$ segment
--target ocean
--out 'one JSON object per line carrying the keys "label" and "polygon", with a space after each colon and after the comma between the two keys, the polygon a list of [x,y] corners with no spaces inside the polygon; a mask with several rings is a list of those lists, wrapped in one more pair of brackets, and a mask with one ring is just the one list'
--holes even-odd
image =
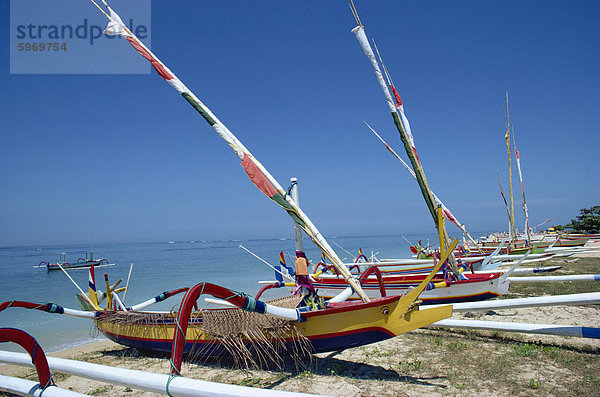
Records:
{"label": "ocean", "polygon": [[[283,250],[288,264],[293,263],[289,257],[294,255],[294,239],[284,239],[156,242],[152,243],[110,243],[94,245],[94,259],[105,258],[118,266],[96,268],[96,287],[105,291],[104,273],[108,274],[111,285],[123,277],[120,287],[125,285],[131,262],[134,264],[125,303],[130,306],[151,298],[162,292],[182,287],[189,287],[201,282],[210,282],[238,291],[253,295],[260,289],[259,280],[274,280],[274,272],[269,267],[240,248],[240,244],[273,265],[279,264],[279,252]],[[79,309],[75,296],[78,291],[69,279],[60,271],[49,272],[44,268],[32,268],[42,261],[56,263],[61,252],[90,251],[91,245],[76,245],[0,247],[0,302],[19,300],[44,304],[50,302],[69,308]],[[47,352],[53,352],[103,339],[89,320],[21,308],[9,308],[0,313],[0,327],[18,328],[31,334]],[[374,252],[380,258],[407,258],[411,256],[409,245],[401,235],[377,236],[329,237],[328,241],[341,258],[351,262],[360,247],[368,258]],[[88,286],[88,269],[75,269],[67,272],[86,293]],[[169,310],[179,305],[182,295],[178,295],[151,307],[150,310]],[[320,252],[310,241],[305,240],[305,250],[309,259],[314,263],[319,262]],[[407,235],[403,236],[414,243],[419,240],[436,242],[436,234],[422,235]],[[18,345],[7,343],[0,347],[5,350],[22,351]],[[67,261],[75,261],[85,253],[67,255]],[[201,307],[208,307],[201,297],[199,303]]]}

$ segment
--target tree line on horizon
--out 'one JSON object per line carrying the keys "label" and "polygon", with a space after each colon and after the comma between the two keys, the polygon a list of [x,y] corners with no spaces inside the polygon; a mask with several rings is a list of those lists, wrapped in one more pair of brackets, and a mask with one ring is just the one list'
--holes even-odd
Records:
{"label": "tree line on horizon", "polygon": [[580,214],[576,216],[576,218],[571,220],[569,224],[562,225],[558,225],[554,226],[555,229],[561,231],[567,229],[572,229],[576,232],[587,233],[598,233],[600,230],[600,205],[596,205],[589,208],[580,209]]}

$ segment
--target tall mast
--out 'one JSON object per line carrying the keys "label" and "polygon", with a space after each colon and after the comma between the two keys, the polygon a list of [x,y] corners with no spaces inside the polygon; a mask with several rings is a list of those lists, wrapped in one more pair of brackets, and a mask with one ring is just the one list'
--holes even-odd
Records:
{"label": "tall mast", "polygon": [[[436,210],[435,200],[427,182],[424,172],[417,154],[409,123],[404,114],[403,105],[399,94],[393,85],[384,66],[384,70],[388,82],[385,81],[380,67],[374,52],[370,45],[364,29],[354,5],[351,0],[351,9],[358,25],[352,30],[373,67],[376,77],[385,97],[395,125],[399,133],[406,152],[416,176],[417,181],[426,204],[434,222],[436,228],[444,241],[440,241],[440,252],[447,251],[450,244],[449,237],[443,222],[439,222]],[[456,262],[452,252],[448,258],[448,262],[452,270],[457,273]],[[391,96],[387,83],[394,94],[395,101]]]}
{"label": "tall mast", "polygon": [[513,197],[512,174],[511,160],[510,137],[510,130],[509,111],[508,92],[506,92],[506,132],[505,137],[507,148],[508,162],[509,182],[510,216],[510,228],[512,233],[511,244],[516,237],[515,225],[514,218],[514,202]]}
{"label": "tall mast", "polygon": [[158,74],[183,96],[210,125],[227,143],[235,152],[242,161],[241,164],[250,179],[261,192],[282,207],[324,253],[352,288],[364,302],[369,302],[370,300],[357,281],[352,275],[312,222],[291,197],[286,193],[278,182],[241,142],[212,112],[206,105],[202,103],[185,84],[137,38],[122,21],[120,17],[103,1],[110,14],[106,14],[95,2],[91,0],[104,14],[110,21],[104,31],[105,34],[123,36],[139,54],[149,61]]}
{"label": "tall mast", "polygon": [[523,178],[520,163],[520,154],[517,148],[516,143],[514,131],[514,126],[513,129],[513,143],[516,160],[519,177],[521,188],[522,195],[521,197],[522,203],[522,207],[524,212],[525,218],[525,227],[527,238],[527,244],[530,245],[531,243],[531,234],[529,222],[528,208],[526,202]]}
{"label": "tall mast", "polygon": [[497,173],[497,177],[500,189],[501,195],[503,199],[505,206],[507,214],[508,221],[509,227],[509,238],[511,234],[511,219],[510,212],[505,195],[504,194],[502,186],[500,180],[499,176]]}
{"label": "tall mast", "polygon": [[[302,231],[300,227],[297,222],[294,222],[294,226],[295,246],[296,251],[304,251],[302,235]],[[298,185],[298,178],[291,178],[290,181],[291,182],[290,191],[292,198],[299,207],[300,204],[299,200]]]}

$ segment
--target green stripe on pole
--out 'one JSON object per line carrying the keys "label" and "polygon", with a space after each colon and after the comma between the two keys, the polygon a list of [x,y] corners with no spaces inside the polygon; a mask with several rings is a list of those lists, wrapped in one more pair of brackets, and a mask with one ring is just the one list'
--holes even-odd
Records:
{"label": "green stripe on pole", "polygon": [[282,194],[278,192],[270,198],[284,208],[293,220],[300,226],[304,229],[307,229],[305,222],[301,219],[297,213],[293,208],[285,199]]}
{"label": "green stripe on pole", "polygon": [[182,95],[203,117],[211,126],[213,126],[217,123],[203,107],[188,94],[189,93],[184,92]]}
{"label": "green stripe on pole", "polygon": [[437,217],[435,209],[436,207],[432,200],[431,193],[426,183],[425,178],[413,151],[413,149],[409,141],[399,116],[397,112],[392,112],[392,116],[395,124],[399,132],[407,154],[411,163],[412,167],[415,172],[416,178],[427,206],[437,227]]}

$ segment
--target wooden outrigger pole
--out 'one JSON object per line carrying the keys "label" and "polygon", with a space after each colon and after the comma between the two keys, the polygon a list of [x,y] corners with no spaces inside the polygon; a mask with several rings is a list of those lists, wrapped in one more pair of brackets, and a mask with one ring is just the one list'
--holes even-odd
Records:
{"label": "wooden outrigger pole", "polygon": [[357,281],[352,275],[312,222],[269,172],[250,152],[242,143],[212,112],[206,105],[202,103],[184,83],[138,39],[122,21],[120,17],[102,0],[109,12],[108,14],[99,7],[94,0],[90,0],[96,5],[110,21],[104,32],[105,34],[123,36],[139,54],[149,61],[158,74],[185,98],[189,103],[231,147],[242,161],[241,164],[250,179],[258,189],[283,208],[311,239],[324,253],[348,283],[355,293],[365,302],[369,302],[370,300]]}
{"label": "wooden outrigger pole", "polygon": [[[440,252],[447,251],[450,244],[450,239],[443,223],[438,220],[435,201],[433,194],[428,184],[422,167],[417,155],[413,137],[410,131],[409,123],[404,114],[402,102],[387,73],[386,68],[387,85],[374,53],[370,45],[364,29],[352,0],[350,0],[349,5],[358,25],[352,30],[373,67],[376,77],[386,99],[386,102],[391,112],[394,123],[399,133],[406,152],[416,176],[417,181],[429,211],[441,237],[440,246]],[[449,254],[448,261],[450,268],[457,276],[458,272],[453,252]],[[395,100],[393,99],[389,89],[388,90],[388,83],[394,94]]]}
{"label": "wooden outrigger pole", "polygon": [[510,226],[511,238],[509,243],[512,247],[514,241],[516,240],[516,232],[514,218],[514,202],[513,197],[512,174],[511,160],[510,137],[510,130],[509,111],[508,92],[506,92],[506,118],[505,116],[506,127],[505,140],[506,140],[508,160],[509,182],[510,208]]}

